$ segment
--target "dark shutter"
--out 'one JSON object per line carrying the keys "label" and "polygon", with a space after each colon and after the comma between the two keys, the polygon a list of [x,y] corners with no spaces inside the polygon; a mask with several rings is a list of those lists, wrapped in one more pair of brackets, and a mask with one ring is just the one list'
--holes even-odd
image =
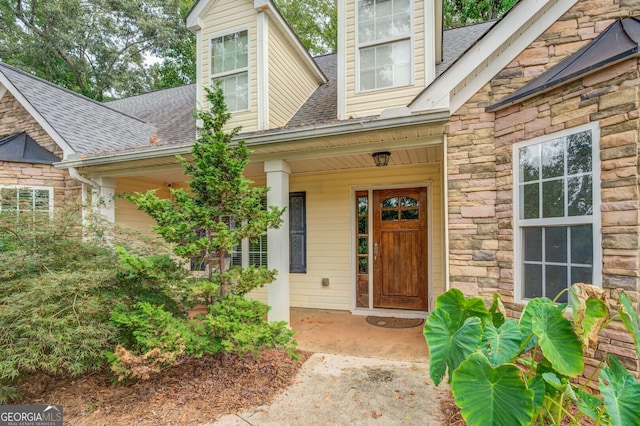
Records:
{"label": "dark shutter", "polygon": [[306,273],[306,192],[297,192],[289,194],[290,246],[290,273]]}

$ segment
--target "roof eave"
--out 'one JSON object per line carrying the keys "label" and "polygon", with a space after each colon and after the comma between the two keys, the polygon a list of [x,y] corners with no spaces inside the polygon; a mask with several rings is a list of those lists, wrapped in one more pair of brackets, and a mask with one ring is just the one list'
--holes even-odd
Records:
{"label": "roof eave", "polygon": [[[366,120],[351,120],[313,127],[307,127],[277,132],[264,132],[253,134],[239,135],[236,139],[245,141],[248,147],[282,143],[337,135],[341,135],[394,128],[399,128],[421,124],[427,124],[446,123],[450,116],[448,110],[439,110],[421,114],[417,114],[400,117],[386,118],[377,118]],[[131,152],[113,153],[96,157],[66,159],[55,164],[56,168],[64,169],[75,167],[85,167],[149,159],[153,158],[188,154],[192,147],[191,143],[177,146],[173,145],[157,147]]]}

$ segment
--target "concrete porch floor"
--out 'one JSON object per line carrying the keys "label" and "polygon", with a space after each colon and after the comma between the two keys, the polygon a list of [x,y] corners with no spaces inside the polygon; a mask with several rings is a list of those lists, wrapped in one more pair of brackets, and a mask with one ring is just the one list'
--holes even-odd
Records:
{"label": "concrete porch floor", "polygon": [[385,328],[372,325],[366,322],[366,316],[353,315],[349,312],[296,308],[292,308],[290,312],[290,325],[295,332],[295,336],[300,350],[354,356],[386,359],[424,362],[428,361],[428,352],[423,332],[423,325],[410,328]]}

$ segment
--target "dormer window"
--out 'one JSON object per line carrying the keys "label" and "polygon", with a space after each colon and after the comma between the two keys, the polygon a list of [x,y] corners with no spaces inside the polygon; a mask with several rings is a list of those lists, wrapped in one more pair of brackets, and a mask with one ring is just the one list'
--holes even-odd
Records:
{"label": "dormer window", "polygon": [[211,39],[211,73],[212,83],[220,80],[225,98],[226,104],[230,112],[248,110],[248,31],[244,30]]}
{"label": "dormer window", "polygon": [[359,91],[364,91],[409,85],[412,80],[411,17],[411,0],[358,0],[358,39],[359,61]]}

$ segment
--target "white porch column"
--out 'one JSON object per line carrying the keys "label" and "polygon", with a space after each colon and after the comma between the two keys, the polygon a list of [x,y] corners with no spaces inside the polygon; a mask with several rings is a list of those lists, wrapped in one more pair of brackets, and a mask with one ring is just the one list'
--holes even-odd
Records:
{"label": "white porch column", "polygon": [[94,211],[104,218],[107,222],[112,224],[115,223],[115,191],[116,183],[114,179],[106,178],[97,178],[94,180],[99,186],[99,188],[93,188],[92,200],[92,204]]}
{"label": "white porch column", "polygon": [[[285,321],[289,324],[290,318],[289,267],[290,259],[289,254],[289,214],[287,209],[283,216],[283,224],[279,229],[267,231],[268,256],[268,267],[278,271],[276,280],[267,286],[268,290],[268,297],[267,302],[271,307],[268,317],[268,321]],[[271,188],[267,195],[267,206],[288,207],[289,201],[289,182],[290,166],[283,160],[265,161],[264,168],[267,179],[267,186]]]}

